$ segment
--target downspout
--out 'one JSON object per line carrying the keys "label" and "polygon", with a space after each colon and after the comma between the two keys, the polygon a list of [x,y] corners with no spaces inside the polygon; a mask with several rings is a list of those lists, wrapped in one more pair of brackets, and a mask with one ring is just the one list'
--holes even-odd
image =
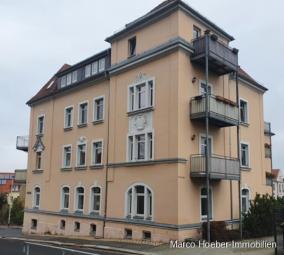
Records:
{"label": "downspout", "polygon": [[209,55],[209,31],[207,31],[205,35],[205,70],[206,90],[205,111],[206,115],[205,119],[206,133],[206,155],[205,159],[206,173],[206,182],[207,202],[207,241],[210,242],[210,217],[211,213],[210,202],[210,182],[209,177],[210,171],[209,166],[210,168],[209,159],[210,155],[209,154],[209,107],[209,85],[208,87],[209,79],[209,65],[208,61]]}
{"label": "downspout", "polygon": [[107,209],[108,193],[108,178],[109,160],[109,141],[110,123],[109,124],[110,116],[110,86],[111,86],[110,82],[110,78],[109,77],[109,82],[108,97],[108,101],[107,106],[108,104],[108,111],[107,109],[108,114],[107,119],[107,126],[108,124],[107,131],[107,146],[106,157],[106,161],[105,180],[105,184],[104,209],[103,226],[102,235],[104,239],[105,237],[105,229],[107,213]]}

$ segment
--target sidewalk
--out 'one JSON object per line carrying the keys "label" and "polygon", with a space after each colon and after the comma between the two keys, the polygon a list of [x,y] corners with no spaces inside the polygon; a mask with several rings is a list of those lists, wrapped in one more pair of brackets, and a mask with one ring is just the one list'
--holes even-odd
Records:
{"label": "sidewalk", "polygon": [[244,254],[253,255],[274,255],[274,249],[231,249],[233,248],[224,249],[210,248],[212,249],[200,248],[190,248],[186,249],[170,248],[168,244],[154,245],[150,243],[141,242],[141,241],[112,240],[85,238],[80,238],[56,236],[44,235],[45,236],[31,235],[23,235],[20,228],[9,228],[0,226],[0,237],[5,238],[17,239],[26,241],[48,243],[61,246],[83,247],[86,248],[88,247],[97,250],[107,250],[120,252],[126,254],[133,254],[148,255],[152,254],[163,255],[201,255],[205,254],[212,255],[240,255]]}

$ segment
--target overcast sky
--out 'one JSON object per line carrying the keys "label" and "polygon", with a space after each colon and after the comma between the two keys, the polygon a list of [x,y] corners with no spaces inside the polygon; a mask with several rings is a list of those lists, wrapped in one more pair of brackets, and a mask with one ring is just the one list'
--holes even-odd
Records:
{"label": "overcast sky", "polygon": [[[161,2],[160,0],[122,0],[118,1],[112,0],[72,0],[0,0],[0,139],[0,171],[12,171],[18,168],[26,168],[27,156],[25,152],[17,151],[15,147],[16,135],[28,135],[29,117],[29,107],[25,105],[26,101],[37,92],[46,81],[65,63],[73,64],[110,46],[104,40],[105,38],[121,28],[127,23],[144,14]],[[265,119],[272,122],[273,131],[277,134],[273,139],[273,164],[275,168],[284,168],[284,155],[283,151],[284,137],[284,116],[282,112],[284,108],[284,85],[282,79],[284,70],[283,66],[284,38],[284,0],[266,0],[187,0],[186,2],[237,39],[231,45],[240,49],[240,64],[258,81],[268,87],[269,91],[265,95]]]}

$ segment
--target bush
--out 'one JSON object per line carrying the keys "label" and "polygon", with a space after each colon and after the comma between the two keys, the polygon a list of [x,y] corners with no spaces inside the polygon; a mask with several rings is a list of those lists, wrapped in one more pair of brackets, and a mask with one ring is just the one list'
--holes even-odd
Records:
{"label": "bush", "polygon": [[24,211],[24,207],[23,202],[20,197],[18,197],[13,200],[13,204],[11,210],[11,224],[18,225],[22,225],[23,223]]}
{"label": "bush", "polygon": [[[214,221],[210,222],[210,237],[212,242],[217,241],[224,242],[234,240],[238,240],[240,236],[239,231],[237,230],[233,230],[227,229],[227,225],[226,222],[222,221]],[[207,222],[204,222],[202,225],[202,238],[205,240],[207,240]]]}
{"label": "bush", "polygon": [[264,195],[257,194],[254,200],[250,202],[250,207],[247,213],[243,215],[243,231],[244,237],[252,238],[257,237],[268,236],[273,235],[273,210],[278,207],[284,206],[284,198],[278,198],[276,199],[269,195],[268,194]]}
{"label": "bush", "polygon": [[7,198],[7,194],[3,193],[0,193],[0,224],[7,224],[8,216],[8,207]]}

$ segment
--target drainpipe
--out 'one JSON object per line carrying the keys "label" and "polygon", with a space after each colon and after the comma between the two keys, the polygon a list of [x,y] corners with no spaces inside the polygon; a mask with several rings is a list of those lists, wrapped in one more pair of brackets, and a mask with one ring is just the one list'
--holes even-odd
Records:
{"label": "drainpipe", "polygon": [[206,90],[205,111],[206,115],[205,119],[206,133],[206,155],[205,159],[206,173],[206,181],[207,201],[207,241],[210,242],[210,217],[211,213],[210,202],[210,181],[209,177],[210,171],[210,166],[209,162],[210,158],[209,151],[209,104],[209,75],[209,65],[208,61],[209,55],[209,31],[206,31],[205,38],[205,72]]}
{"label": "drainpipe", "polygon": [[240,150],[240,118],[239,93],[239,75],[238,73],[239,67],[237,67],[236,76],[236,96],[238,111],[238,116],[237,135],[237,152],[239,163],[239,174],[240,172],[238,185],[239,199],[239,220],[240,234],[240,238],[242,241],[242,217],[241,198],[241,173]]}

